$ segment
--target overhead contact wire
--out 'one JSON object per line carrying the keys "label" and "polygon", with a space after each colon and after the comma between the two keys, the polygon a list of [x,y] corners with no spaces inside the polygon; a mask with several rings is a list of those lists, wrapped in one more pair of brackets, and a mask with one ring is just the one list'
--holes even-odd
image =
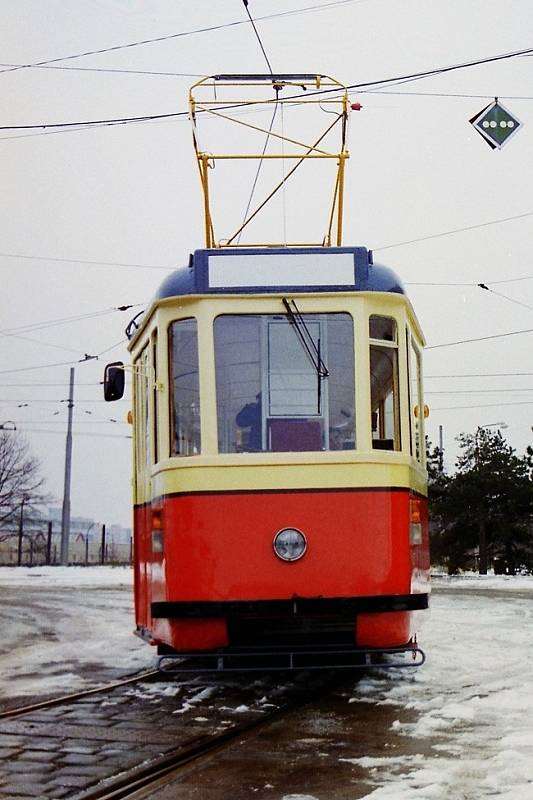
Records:
{"label": "overhead contact wire", "polygon": [[[76,59],[92,55],[99,55],[110,52],[161,42],[192,35],[210,32],[246,24],[246,20],[237,20],[232,22],[185,31],[154,38],[99,49],[33,63],[20,65],[12,65],[8,69],[0,70],[0,74],[4,72],[10,72],[25,69],[42,67],[63,61]],[[338,6],[368,2],[368,0],[334,0],[330,2],[266,15],[258,18],[259,22],[277,18],[297,15]]]}
{"label": "overhead contact wire", "polygon": [[[527,54],[533,54],[533,47],[458,64],[446,66],[404,76],[399,76],[355,84],[346,85],[346,89],[360,90],[372,86],[376,87],[406,80],[416,80],[457,70],[508,59]],[[28,125],[20,125],[0,126],[0,130],[22,130],[77,127],[99,125],[117,125],[163,119],[168,119],[188,116],[188,111],[177,112],[162,114],[145,115],[134,117],[128,117],[57,123],[43,123]],[[332,89],[319,89],[309,92],[307,96],[313,96],[338,93],[338,88]],[[289,100],[300,99],[300,95],[293,95],[284,99]],[[241,108],[245,103],[225,107],[226,110],[236,107]]]}

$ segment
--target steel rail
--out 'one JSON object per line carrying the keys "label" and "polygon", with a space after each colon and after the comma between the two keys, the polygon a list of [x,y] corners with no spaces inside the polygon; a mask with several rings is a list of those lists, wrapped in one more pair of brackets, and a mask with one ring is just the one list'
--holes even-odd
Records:
{"label": "steel rail", "polygon": [[126,685],[138,682],[161,674],[160,670],[154,669],[123,680],[70,694],[62,696],[45,701],[0,712],[0,719],[12,718],[24,715],[35,711],[69,703],[88,696],[100,693],[104,693]]}
{"label": "steel rail", "polygon": [[258,732],[260,728],[269,724],[321,696],[325,688],[337,685],[345,681],[346,675],[340,680],[340,675],[335,674],[327,681],[308,689],[298,698],[258,719],[254,719],[214,736],[205,735],[200,739],[188,746],[180,747],[145,767],[135,768],[129,774],[122,774],[115,780],[111,779],[107,786],[101,786],[95,790],[89,790],[76,794],[76,800],[125,800],[126,798],[138,800],[145,797],[152,797],[155,789],[166,785],[186,767],[193,762],[209,758],[233,743],[245,734]]}

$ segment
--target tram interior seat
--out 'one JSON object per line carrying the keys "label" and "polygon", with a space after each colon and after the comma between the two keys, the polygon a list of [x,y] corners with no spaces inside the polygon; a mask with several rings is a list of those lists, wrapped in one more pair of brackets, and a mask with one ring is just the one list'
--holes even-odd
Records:
{"label": "tram interior seat", "polygon": [[394,439],[373,439],[372,444],[373,449],[386,450],[394,450]]}
{"label": "tram interior seat", "polygon": [[318,451],[323,448],[321,424],[319,420],[295,419],[270,419],[269,424],[270,450],[274,452],[301,451]]}

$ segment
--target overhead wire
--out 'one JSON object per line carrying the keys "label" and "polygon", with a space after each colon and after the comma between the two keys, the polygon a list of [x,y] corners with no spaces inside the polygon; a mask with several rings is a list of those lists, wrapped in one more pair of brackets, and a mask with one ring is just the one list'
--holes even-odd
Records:
{"label": "overhead wire", "polygon": [[65,317],[41,322],[29,323],[24,325],[1,329],[0,334],[7,334],[23,332],[31,332],[36,330],[40,330],[65,324],[72,322],[83,321],[91,319],[112,313],[115,309],[106,309],[105,311],[91,312],[87,314],[79,315],[75,315],[71,317]]}
{"label": "overhead wire", "polygon": [[525,308],[533,311],[533,306],[532,306],[514,298],[508,296],[502,293],[492,289],[487,284],[481,283],[476,285],[492,294],[498,297],[502,298],[510,302]]}
{"label": "overhead wire", "polygon": [[[444,287],[457,287],[480,288],[498,297],[527,309],[533,311],[533,306],[490,288],[491,281],[477,283],[471,282],[406,282],[406,286],[421,286]],[[522,278],[520,279],[509,279],[506,281],[498,281],[494,283],[512,282],[514,280],[524,280],[528,278]]]}
{"label": "overhead wire", "polygon": [[[372,86],[376,87],[407,80],[418,80],[453,71],[472,67],[517,57],[526,54],[533,53],[533,48],[527,48],[522,50],[518,50],[457,64],[440,67],[403,76],[399,76],[347,85],[346,89],[356,89],[361,90]],[[176,118],[188,116],[188,111],[160,114],[149,114],[140,116],[65,122],[57,123],[40,123],[28,125],[8,125],[0,126],[0,130],[24,130],[56,128],[64,128],[100,125],[122,125],[136,122]],[[306,96],[313,96],[337,93],[340,89],[336,88],[320,89],[309,91]],[[218,110],[226,110],[236,107],[240,108],[244,104],[240,103],[223,107]],[[286,100],[300,99],[301,95],[295,95],[284,98]]]}
{"label": "overhead wire", "polygon": [[[246,20],[239,20],[200,28],[128,43],[84,52],[38,62],[11,67],[0,71],[0,73],[39,67],[54,64],[58,62],[107,53],[175,39],[198,34],[210,32],[246,24]],[[370,0],[331,0],[331,2],[318,4],[297,9],[292,9],[282,12],[278,12],[258,17],[256,21],[264,21],[282,17],[293,16],[338,6],[367,2]]]}
{"label": "overhead wire", "polygon": [[442,395],[467,394],[467,395],[474,394],[481,394],[486,393],[488,394],[506,392],[516,392],[520,393],[525,392],[533,392],[533,387],[530,388],[526,387],[522,388],[518,387],[508,387],[504,388],[478,389],[467,389],[457,390],[453,389],[433,390],[424,390],[425,395],[433,394]]}
{"label": "overhead wire", "polygon": [[373,252],[384,250],[416,243],[444,237],[455,234],[486,227],[533,216],[533,211],[488,221],[483,223],[479,223],[438,233],[412,239],[379,246],[372,248]]}
{"label": "overhead wire", "polygon": [[[8,383],[10,384],[3,383],[1,389],[7,388],[41,387],[65,387],[65,382],[25,382],[23,383]],[[102,384],[98,381],[84,382],[76,381],[76,387],[81,386],[98,386]]]}
{"label": "overhead wire", "polygon": [[[1,398],[0,403],[4,405],[16,405],[21,408],[21,404],[29,406],[41,405],[42,404],[53,405],[64,401],[64,398],[59,398],[49,399],[40,397],[38,398],[31,398],[26,397],[22,398],[2,399]],[[80,405],[107,403],[103,398],[94,399],[84,398],[76,401],[76,405]],[[86,386],[87,384],[76,383],[76,387],[84,385]],[[56,385],[65,387],[65,383]],[[1,389],[5,388],[5,384],[2,384]],[[94,384],[94,386],[100,386],[100,384]]]}
{"label": "overhead wire", "polygon": [[[46,136],[53,136],[61,134],[82,132],[90,130],[94,130],[106,128],[115,126],[107,124],[91,124],[83,126],[77,127],[62,128],[55,130],[44,130],[39,132],[18,134],[9,136],[1,136],[0,141],[10,141],[27,138],[32,138]],[[147,124],[154,125],[169,124],[174,120],[155,120],[148,120],[135,122],[131,124],[140,125]],[[182,121],[185,121],[184,116]]]}
{"label": "overhead wire", "polygon": [[43,329],[60,326],[80,321],[86,321],[98,317],[111,314],[117,311],[124,311],[144,305],[144,303],[136,303],[89,313],[75,315],[71,317],[65,317],[34,323],[28,323],[24,325],[0,330],[0,334],[9,335],[13,333],[26,332],[30,332]]}
{"label": "overhead wire", "polygon": [[13,253],[0,252],[0,257],[31,260],[52,261],[63,263],[69,263],[88,264],[98,266],[112,266],[132,268],[154,269],[170,271],[175,269],[175,266],[161,265],[151,265],[132,262],[112,262],[95,260],[66,258],[43,256],[37,256]]}
{"label": "overhead wire", "polygon": [[127,338],[122,338],[120,341],[103,350],[98,353],[97,357],[99,357],[122,345],[126,345],[128,341]]}
{"label": "overhead wire", "polygon": [[491,340],[502,338],[529,333],[533,333],[533,329],[524,329],[526,330],[513,331],[499,334],[495,334],[479,337],[471,338],[433,345],[428,346],[424,349],[429,350],[453,346],[469,343]]}
{"label": "overhead wire", "polygon": [[70,361],[68,362],[58,362],[50,364],[35,365],[28,367],[24,367],[4,370],[0,370],[0,374],[8,374],[17,373],[35,370],[40,369],[44,369],[57,367],[64,366],[71,366],[80,362],[76,361]]}
{"label": "overhead wire", "polygon": [[[12,67],[20,69],[33,68],[31,69],[54,70],[107,73],[164,76],[176,77],[199,78],[206,77],[201,73],[183,73],[166,71],[144,70],[138,70],[115,68],[81,67],[66,66],[45,64],[33,65],[11,64],[1,63],[0,67]],[[0,73],[4,71],[9,70],[0,70]]]}
{"label": "overhead wire", "polygon": [[[98,266],[115,266],[127,268],[142,268],[172,271],[177,267],[123,262],[98,261],[79,258],[71,259],[49,256],[7,253],[0,253],[0,257],[28,260],[54,261],[60,263],[74,263]],[[438,238],[468,231],[517,220],[533,216],[533,210],[516,215],[445,231],[421,237],[376,248],[372,248],[373,252],[394,247],[398,247],[420,241]],[[405,281],[406,286],[444,286],[467,287],[480,286],[480,284],[473,281],[452,282],[430,281]],[[485,281],[486,284],[492,285],[515,282],[533,279],[533,274],[519,277]],[[123,308],[113,309],[107,309],[97,312],[93,312],[95,316],[99,314],[108,314],[116,310],[126,310],[133,307],[139,307],[147,303],[136,303]],[[19,328],[4,329],[0,332],[26,330],[26,325]],[[88,314],[71,318],[75,319],[92,316]]]}
{"label": "overhead wire", "polygon": [[[15,425],[30,424],[60,425],[65,425],[65,419],[50,420],[40,418],[42,419],[26,420],[14,420]],[[107,422],[127,425],[128,423],[117,423],[117,420],[100,420],[96,421],[86,420],[74,420],[72,425],[98,425],[107,424]]]}
{"label": "overhead wire", "polygon": [[[94,432],[73,431],[74,436],[87,436],[94,437],[111,438],[132,439],[132,436],[127,434],[109,434]],[[64,437],[64,433],[60,431],[46,430],[31,428],[24,428],[20,431],[31,433],[40,433],[50,435],[60,435]],[[16,423],[20,425],[25,423]]]}
{"label": "overhead wire", "polygon": [[[59,362],[48,364],[34,365],[27,367],[13,368],[15,369],[0,370],[0,374],[6,374],[23,372],[41,369],[53,368],[63,366],[70,366],[94,360],[98,360],[100,354],[101,355],[107,351],[102,351],[102,353],[94,355],[94,354],[85,353],[83,358],[66,362]],[[112,347],[118,346],[116,344]]]}
{"label": "overhead wire", "polygon": [[528,376],[532,376],[533,372],[525,371],[523,372],[507,372],[485,373],[470,373],[452,374],[430,375],[425,375],[424,379],[439,379],[462,378],[492,377],[509,377]]}
{"label": "overhead wire", "polygon": [[[453,70],[526,54],[533,51],[529,50],[517,51],[466,63],[454,65],[398,78],[385,79],[378,82],[371,82],[364,84],[351,85],[348,89],[386,83],[394,81],[416,79]],[[50,127],[110,124],[161,119],[185,115],[188,112],[178,112],[174,114],[158,115],[150,115],[134,118],[123,118],[116,120],[99,120],[90,122],[74,123],[60,123],[51,125],[2,127],[0,129],[23,129],[39,127]],[[525,217],[531,216],[533,212],[527,213],[449,231],[420,238],[374,248],[374,250],[382,250],[449,235]],[[434,345],[427,348],[431,349],[496,338],[530,332],[530,330],[509,332],[505,334],[497,334],[485,337],[481,337]],[[171,268],[155,265],[128,264],[116,262],[101,262],[79,261],[72,259],[48,259],[50,260],[80,263],[87,263],[140,268],[171,269]],[[244,0],[243,1],[257,36],[269,68],[272,75],[271,66],[248,9],[248,3]],[[17,370],[4,370],[3,373],[10,372],[24,371],[28,369],[35,369],[54,366],[63,366],[70,362],[64,362],[60,364],[46,365],[24,368]],[[12,254],[3,254],[17,258],[33,258],[35,257]],[[493,292],[512,302],[518,302],[500,293]],[[89,360],[99,357],[86,355],[81,361]],[[328,93],[332,90],[318,90],[315,94]],[[121,344],[122,341],[102,352],[106,352]],[[24,66],[45,66],[44,61],[42,64],[28,65]],[[449,284],[453,285],[475,285],[473,284]],[[482,288],[489,288],[484,285],[478,284]],[[85,53],[73,57],[81,57]],[[37,259],[45,258],[37,256]],[[520,281],[526,278],[519,278]]]}
{"label": "overhead wire", "polygon": [[260,36],[256,26],[249,9],[249,0],[243,0],[243,4],[245,8],[247,15],[252,26],[256,37],[268,67],[270,74],[273,75],[273,71],[267,54]]}
{"label": "overhead wire", "polygon": [[[9,141],[26,138],[32,138],[42,136],[50,136],[67,133],[75,133],[84,131],[101,129],[114,126],[105,123],[103,124],[89,124],[78,127],[62,128],[55,130],[44,130],[34,133],[26,133],[9,136],[1,136],[0,141]],[[174,122],[188,122],[187,118],[188,112],[180,112],[180,116],[175,119],[143,119],[130,123],[136,125],[160,125],[171,124]],[[255,109],[252,105],[248,108],[240,108],[232,106],[230,108],[235,109],[233,115],[234,117],[252,114],[255,113]],[[292,107],[296,107],[302,104],[297,101],[286,103]]]}
{"label": "overhead wire", "polygon": [[[446,98],[494,100],[494,94],[479,94],[447,92],[428,92],[394,91],[377,89],[360,90],[359,94],[375,94],[387,96],[410,97],[425,97]],[[500,94],[498,99],[513,100],[533,100],[533,95],[504,95]]]}
{"label": "overhead wire", "polygon": [[[237,238],[237,244],[240,243],[243,228],[246,222],[262,168],[264,159],[279,106],[279,87],[274,86],[276,97],[276,101],[271,119],[257,168],[243,219],[240,232]],[[268,67],[270,74],[273,75],[273,71],[269,60],[255,24],[250,12],[248,0],[243,0],[243,4],[253,28]]]}
{"label": "overhead wire", "polygon": [[486,404],[471,404],[464,406],[457,406],[433,408],[433,411],[438,411],[457,410],[461,409],[484,408],[496,408],[504,406],[533,405],[533,400],[529,401],[515,401],[505,402]]}
{"label": "overhead wire", "polygon": [[31,337],[26,336],[18,334],[10,333],[6,333],[0,332],[0,336],[7,338],[15,338],[19,340],[30,342],[30,343],[40,345],[38,346],[50,347],[54,349],[58,349],[66,352],[79,353],[79,349],[76,349],[44,341],[45,340],[38,340]]}

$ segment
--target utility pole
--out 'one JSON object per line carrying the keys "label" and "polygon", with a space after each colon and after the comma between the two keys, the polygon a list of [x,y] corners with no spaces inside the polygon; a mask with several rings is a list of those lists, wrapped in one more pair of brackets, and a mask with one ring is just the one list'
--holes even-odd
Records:
{"label": "utility pole", "polygon": [[24,504],[27,496],[23,496],[21,502],[20,515],[19,519],[18,542],[18,552],[17,563],[19,567],[22,565],[22,552],[23,542],[24,520]]}
{"label": "utility pole", "polygon": [[47,566],[51,564],[51,556],[52,534],[52,523],[53,522],[49,521],[47,527],[47,535],[46,554],[46,558],[45,562]]}
{"label": "utility pole", "polygon": [[106,560],[106,525],[102,523],[101,532],[101,544],[100,561],[101,565],[104,565]]}
{"label": "utility pole", "polygon": [[74,377],[75,371],[72,367],[70,370],[70,381],[68,407],[68,421],[66,442],[65,463],[64,490],[62,512],[61,543],[61,564],[68,567],[69,557],[70,517],[70,495],[71,473],[72,451],[72,424],[74,401]]}
{"label": "utility pole", "polygon": [[439,470],[442,474],[443,470],[443,454],[444,450],[443,445],[443,426],[439,424],[439,455],[438,459],[439,463]]}

